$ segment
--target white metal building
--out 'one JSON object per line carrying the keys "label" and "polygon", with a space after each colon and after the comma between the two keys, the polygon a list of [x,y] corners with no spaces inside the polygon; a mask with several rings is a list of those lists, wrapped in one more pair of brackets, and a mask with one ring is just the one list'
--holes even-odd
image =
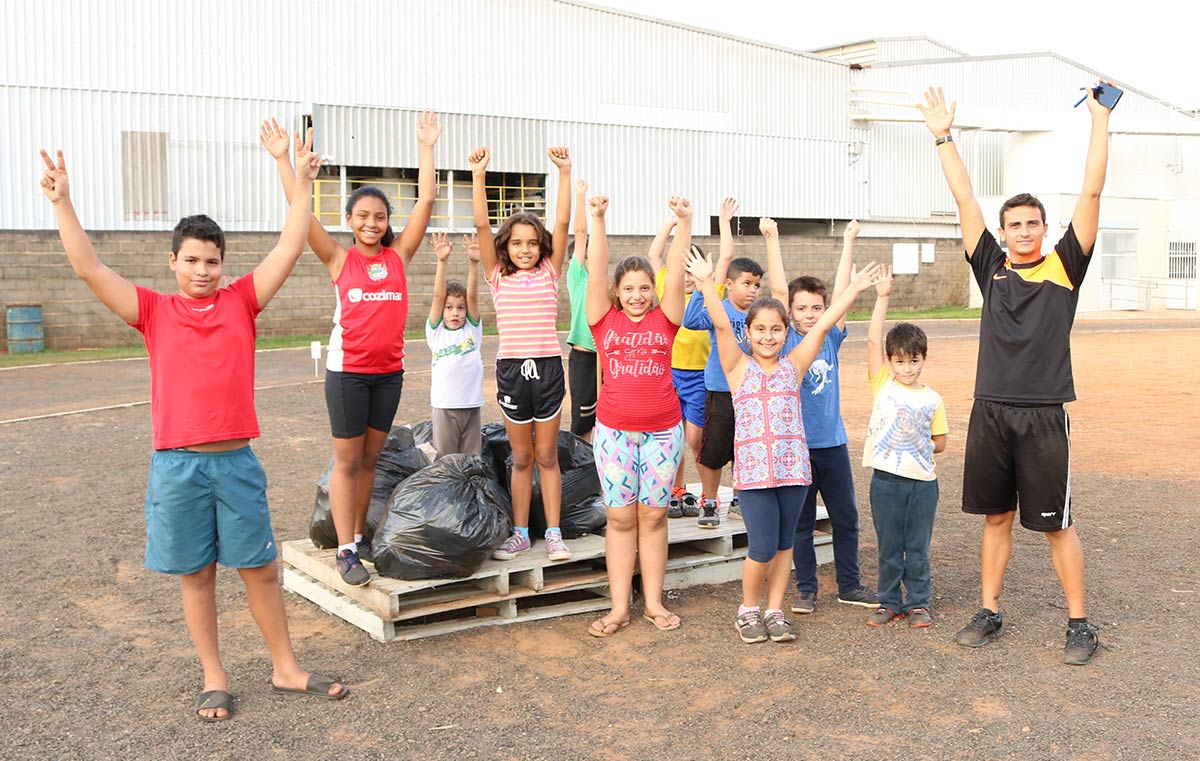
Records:
{"label": "white metal building", "polygon": [[[866,221],[866,233],[924,240],[956,237],[955,210],[927,133],[911,103],[932,82],[959,100],[957,140],[985,206],[1021,190],[1039,194],[1053,210],[1051,226],[1065,222],[1082,177],[1088,115],[1068,105],[1099,73],[1053,54],[973,57],[926,38],[868,40],[805,53],[565,0],[264,0],[251,4],[228,0],[183,4],[136,0],[0,1],[0,22],[7,31],[0,55],[0,229],[52,229],[53,214],[36,189],[40,147],[64,149],[83,223],[91,229],[170,229],[179,216],[204,210],[231,230],[277,230],[286,211],[272,162],[257,143],[258,123],[271,115],[294,129],[312,121],[318,150],[330,157],[319,200],[323,222],[336,227],[342,199],[358,180],[384,184],[404,207],[413,194],[417,150],[412,128],[421,109],[440,111],[447,126],[436,152],[440,189],[434,227],[470,228],[468,152],[479,144],[492,148],[494,213],[516,204],[553,206],[554,185],[546,146],[570,145],[578,176],[612,197],[611,234],[651,234],[663,219],[668,194],[691,196],[700,218],[715,216],[721,197],[736,195],[747,218],[770,214],[798,233],[829,230],[852,217]],[[1200,228],[1200,118],[1129,87],[1111,122],[1114,133],[1101,236],[1102,278],[1090,277],[1081,309],[1161,305],[1156,282],[1184,288],[1170,305],[1194,305],[1197,243]]]}

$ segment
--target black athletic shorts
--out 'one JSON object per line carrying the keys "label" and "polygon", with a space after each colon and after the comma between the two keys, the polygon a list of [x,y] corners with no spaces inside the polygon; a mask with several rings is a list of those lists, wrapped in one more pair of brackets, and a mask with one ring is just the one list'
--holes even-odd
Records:
{"label": "black athletic shorts", "polygon": [[520,424],[552,420],[560,414],[565,395],[565,384],[562,360],[559,356],[524,359],[497,359],[496,364],[497,398],[503,414],[509,421]]}
{"label": "black athletic shorts", "polygon": [[572,404],[571,413],[571,432],[583,437],[594,429],[596,418],[596,408],[598,395],[597,382],[597,353],[582,350],[572,347],[568,357],[568,372]]}
{"label": "black athletic shorts", "polygon": [[382,374],[373,374],[335,371],[327,370],[325,378],[325,395],[333,438],[354,438],[365,434],[368,428],[384,432],[390,431],[401,396],[404,370]]}
{"label": "black athletic shorts", "polygon": [[1071,525],[1070,502],[1070,449],[1068,416],[1062,404],[1039,406],[1019,406],[984,400],[975,400],[972,410],[967,433],[963,483],[963,511],[972,514],[998,514],[1019,509],[1020,524],[1030,530],[1045,532],[1062,530]]}
{"label": "black athletic shorts", "polygon": [[732,461],[734,454],[734,409],[730,392],[707,391],[705,402],[705,421],[699,455],[697,461],[702,465],[714,470],[719,470]]}

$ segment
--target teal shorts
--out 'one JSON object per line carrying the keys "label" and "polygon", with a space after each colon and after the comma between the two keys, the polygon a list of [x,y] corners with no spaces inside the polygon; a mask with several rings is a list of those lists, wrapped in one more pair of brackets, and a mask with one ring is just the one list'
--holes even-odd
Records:
{"label": "teal shorts", "polygon": [[176,449],[155,451],[151,461],[145,502],[146,540],[145,567],[151,570],[178,575],[194,573],[216,562],[231,568],[255,568],[270,564],[277,556],[267,505],[265,473],[251,448],[247,446],[233,451],[208,453]]}

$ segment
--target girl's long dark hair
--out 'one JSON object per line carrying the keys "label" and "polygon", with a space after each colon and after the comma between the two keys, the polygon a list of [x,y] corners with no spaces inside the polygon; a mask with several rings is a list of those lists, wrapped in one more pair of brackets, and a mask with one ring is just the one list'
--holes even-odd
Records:
{"label": "girl's long dark hair", "polygon": [[345,212],[348,215],[352,214],[354,208],[358,201],[366,196],[378,199],[384,204],[389,218],[389,222],[381,240],[382,247],[390,247],[396,238],[390,224],[390,218],[393,213],[393,208],[386,194],[377,187],[368,185],[359,187],[352,192],[347,201]]}

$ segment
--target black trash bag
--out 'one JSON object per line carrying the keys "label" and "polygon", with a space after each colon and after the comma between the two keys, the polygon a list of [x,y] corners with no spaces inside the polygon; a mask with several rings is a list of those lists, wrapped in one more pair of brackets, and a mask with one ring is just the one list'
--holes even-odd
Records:
{"label": "black trash bag", "polygon": [[428,420],[411,427],[415,445],[418,446],[432,441],[432,421]]}
{"label": "black trash bag", "polygon": [[[376,465],[375,478],[366,520],[365,536],[370,540],[387,514],[388,501],[395,488],[405,479],[428,465],[430,461],[423,452],[412,445],[412,432],[405,426],[396,426],[389,435]],[[309,536],[314,545],[323,549],[335,548],[338,543],[329,503],[329,481],[334,462],[331,457],[328,467],[318,483],[313,512],[310,522]]]}
{"label": "black trash bag", "polygon": [[481,432],[483,439],[481,453],[485,451],[490,453],[492,460],[494,472],[498,480],[502,475],[505,479],[501,485],[508,489],[507,475],[508,461],[511,455],[511,447],[504,423],[490,423],[482,427]]}
{"label": "black trash bag", "polygon": [[[560,525],[564,538],[577,538],[585,534],[602,534],[606,524],[606,510],[601,497],[599,477],[594,467],[562,471],[562,495]],[[533,536],[542,536],[547,526],[543,505],[539,470],[535,468],[530,511],[530,529]]]}
{"label": "black trash bag", "polygon": [[471,576],[511,532],[511,504],[506,493],[489,477],[482,457],[451,453],[405,480],[394,492],[389,502],[388,513],[373,545],[376,570],[383,576],[408,580],[453,577],[461,578]]}
{"label": "black trash bag", "polygon": [[507,493],[507,484],[503,482],[500,474],[506,473],[504,469],[497,471],[491,442],[487,436],[485,431],[481,429],[481,448],[480,455],[483,461],[483,465],[488,476],[491,480],[496,481]]}

